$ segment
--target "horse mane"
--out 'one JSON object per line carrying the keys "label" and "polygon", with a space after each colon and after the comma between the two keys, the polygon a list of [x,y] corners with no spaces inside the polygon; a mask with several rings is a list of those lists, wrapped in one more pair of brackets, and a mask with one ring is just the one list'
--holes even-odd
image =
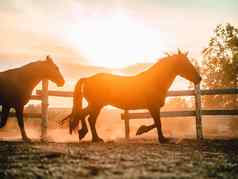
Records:
{"label": "horse mane", "polygon": [[42,61],[40,60],[32,62],[31,62],[20,67],[17,68],[23,68],[21,69],[25,68],[23,69],[31,68],[37,65],[42,63]]}
{"label": "horse mane", "polygon": [[168,55],[161,58],[157,59],[157,62],[153,64],[152,64],[149,66],[143,71],[137,74],[138,76],[153,72],[156,70],[157,72],[158,68],[160,68],[165,64],[168,62],[169,58],[173,58],[176,54],[172,55]]}
{"label": "horse mane", "polygon": [[161,68],[163,64],[164,64],[170,61],[169,60],[169,59],[174,57],[178,55],[183,55],[187,56],[188,55],[188,51],[186,52],[182,52],[178,47],[177,52],[178,53],[174,53],[166,52],[165,53],[166,56],[163,57],[158,59],[157,62],[151,65],[142,72],[137,75],[142,75],[144,74],[153,72],[154,71],[159,69],[157,68]]}
{"label": "horse mane", "polygon": [[22,66],[10,69],[7,70],[0,73],[7,73],[16,71],[20,71],[24,70],[33,69],[31,68],[41,63],[43,61],[39,60],[37,61],[36,61],[26,64]]}

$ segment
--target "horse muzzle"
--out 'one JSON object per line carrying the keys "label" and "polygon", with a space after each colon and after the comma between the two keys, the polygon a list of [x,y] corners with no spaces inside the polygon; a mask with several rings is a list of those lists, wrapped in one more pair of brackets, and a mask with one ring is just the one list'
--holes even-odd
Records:
{"label": "horse muzzle", "polygon": [[57,81],[57,86],[60,87],[64,86],[65,82],[66,81],[62,79],[62,80]]}

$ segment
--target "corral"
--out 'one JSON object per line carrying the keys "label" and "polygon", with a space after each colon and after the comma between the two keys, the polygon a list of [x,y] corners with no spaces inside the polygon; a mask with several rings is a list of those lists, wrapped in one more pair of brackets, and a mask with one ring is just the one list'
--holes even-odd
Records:
{"label": "corral", "polygon": [[[34,143],[24,143],[20,141],[1,141],[0,154],[1,152],[0,163],[1,161],[0,174],[0,178],[97,178],[237,178],[238,169],[238,149],[238,140],[229,138],[215,139],[204,139],[199,142],[194,139],[172,139],[172,143],[164,144],[158,144],[156,139],[150,139],[138,138],[128,139],[129,133],[125,133],[128,140],[121,139],[109,140],[105,143],[95,144],[85,141],[78,143],[67,142],[59,143],[54,142],[44,143],[34,140]],[[47,82],[43,82],[43,92],[39,90],[33,99],[42,100],[42,106],[41,113],[27,113],[25,117],[39,117],[43,118],[41,130],[44,138],[48,121],[48,96],[72,97],[72,92],[48,91]],[[135,117],[144,118],[151,117],[146,113],[127,113],[128,120]],[[216,110],[219,114],[236,115],[237,109],[232,110]],[[184,91],[182,92],[170,92],[170,95],[195,95],[194,91]],[[228,89],[224,90],[217,90],[220,94],[229,93],[237,93],[237,89]],[[184,116],[197,115],[196,111],[179,111]],[[204,112],[200,107],[200,115],[205,113],[216,114],[213,112]],[[210,91],[201,91],[202,94],[215,93]],[[165,118],[168,113],[161,113]],[[125,114],[121,116],[125,119]],[[170,115],[176,115],[171,112]],[[128,132],[127,126],[125,131]]]}

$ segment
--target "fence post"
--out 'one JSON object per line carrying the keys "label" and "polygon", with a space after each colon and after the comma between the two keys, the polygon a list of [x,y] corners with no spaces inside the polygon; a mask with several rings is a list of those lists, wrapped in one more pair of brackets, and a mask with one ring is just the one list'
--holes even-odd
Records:
{"label": "fence post", "polygon": [[125,110],[124,113],[124,117],[125,131],[125,137],[127,141],[130,137],[129,132],[130,134],[129,124],[128,111],[129,110]]}
{"label": "fence post", "polygon": [[41,131],[41,139],[42,141],[46,140],[47,134],[48,118],[48,80],[44,79],[46,80],[42,80],[42,92],[41,96],[42,94],[41,109],[42,114]]}
{"label": "fence post", "polygon": [[196,115],[196,130],[197,138],[198,140],[202,140],[203,139],[202,124],[201,109],[201,98],[200,85],[198,84],[196,85],[195,86],[195,99]]}

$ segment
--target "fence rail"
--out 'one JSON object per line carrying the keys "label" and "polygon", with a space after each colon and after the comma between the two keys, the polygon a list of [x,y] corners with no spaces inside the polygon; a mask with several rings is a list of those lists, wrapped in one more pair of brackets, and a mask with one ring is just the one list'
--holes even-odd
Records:
{"label": "fence rail", "polygon": [[[183,117],[196,116],[196,111],[184,110],[186,111],[164,111],[160,112],[160,116],[163,117]],[[234,109],[235,110],[201,110],[201,115],[238,115],[238,110]],[[142,112],[132,112],[127,114],[123,113],[122,112],[121,117],[124,121],[126,118],[133,119],[140,119],[151,118],[151,117],[150,113]]]}
{"label": "fence rail", "polygon": [[[201,91],[201,95],[213,95],[230,94],[238,94],[238,89],[236,88],[229,88],[225,89],[221,89],[199,90]],[[195,90],[176,90],[172,91],[169,91],[167,95],[167,97],[186,96],[194,96],[195,94]],[[48,93],[49,96],[64,97],[73,97],[73,92],[69,91],[65,91],[49,90]],[[36,94],[38,95],[35,95],[36,98],[41,96],[42,92],[42,90],[36,90]]]}
{"label": "fence rail", "polygon": [[[238,94],[238,88],[224,89],[200,90],[199,86],[196,86],[195,90],[191,90],[169,91],[166,97],[185,96],[195,96],[195,103],[196,109],[192,111],[165,111],[161,112],[161,117],[181,117],[196,116],[196,123],[197,139],[203,139],[202,130],[202,120],[201,115],[238,115],[238,109],[230,110],[201,110],[201,95],[215,95]],[[42,118],[41,129],[41,139],[45,139],[47,135],[48,115],[48,108],[49,96],[61,97],[72,98],[73,96],[73,91],[64,91],[48,90],[48,81],[43,79],[42,84],[42,90],[36,90],[36,95],[31,95],[31,100],[41,100],[41,113],[24,113],[24,117],[35,118]],[[125,135],[128,140],[129,138],[129,119],[138,119],[151,118],[151,115],[147,112],[130,112],[126,109],[121,115],[121,119],[125,121]],[[16,113],[10,113],[10,116],[14,116]]]}
{"label": "fence rail", "polygon": [[[48,96],[63,97],[73,97],[73,92],[69,91],[63,91],[49,90],[48,92]],[[41,90],[36,90],[36,94],[40,96],[42,95],[43,91]]]}
{"label": "fence rail", "polygon": [[[200,94],[203,95],[218,95],[227,94],[225,95],[232,94],[230,95],[234,94],[238,94],[238,88],[226,88],[224,89],[206,89],[200,90]],[[180,96],[194,96],[195,94],[195,90],[177,90],[173,91],[170,91],[167,93],[167,97]]]}

